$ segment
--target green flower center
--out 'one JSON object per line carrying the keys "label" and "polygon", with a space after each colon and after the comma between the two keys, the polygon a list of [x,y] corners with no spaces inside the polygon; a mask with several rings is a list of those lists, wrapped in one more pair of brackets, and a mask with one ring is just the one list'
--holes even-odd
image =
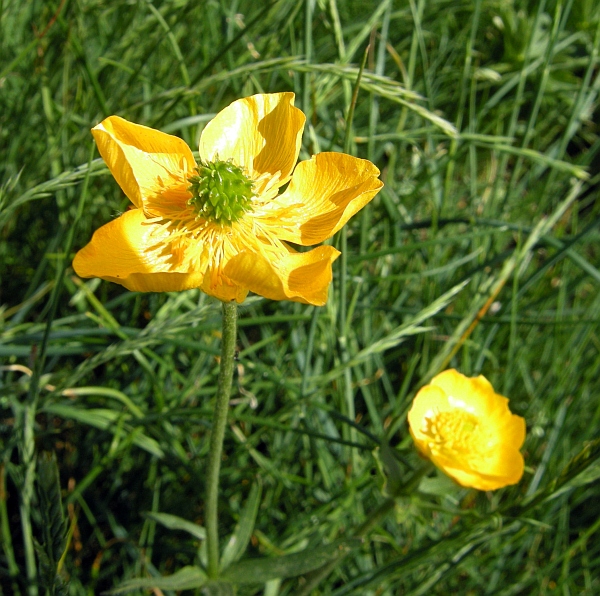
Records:
{"label": "green flower center", "polygon": [[197,174],[188,178],[191,184],[188,190],[192,193],[192,197],[188,200],[188,204],[194,208],[198,217],[223,225],[231,226],[231,224],[240,220],[245,213],[252,210],[252,198],[256,196],[253,190],[253,182],[246,176],[241,168],[228,161],[217,160],[213,162],[200,163],[197,168]]}

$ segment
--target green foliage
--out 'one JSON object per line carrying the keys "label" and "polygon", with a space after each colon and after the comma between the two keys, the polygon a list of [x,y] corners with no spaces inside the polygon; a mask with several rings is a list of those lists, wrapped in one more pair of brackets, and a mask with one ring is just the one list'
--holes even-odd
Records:
{"label": "green foliage", "polygon": [[59,573],[60,562],[65,551],[66,543],[66,521],[63,514],[60,486],[59,472],[55,454],[44,452],[38,457],[36,473],[36,483],[38,499],[38,508],[43,539],[43,544],[36,543],[36,552],[38,556],[40,584],[50,596],[62,596],[68,594],[68,590]]}
{"label": "green foliage", "polygon": [[109,594],[119,594],[126,593],[145,588],[155,588],[167,590],[187,590],[205,586],[208,582],[205,572],[200,567],[186,566],[169,576],[161,577],[132,579],[125,582],[118,588],[110,591]]}
{"label": "green foliage", "polygon": [[[594,594],[600,592],[600,504],[598,432],[600,425],[600,232],[600,107],[600,8],[593,1],[325,1],[59,0],[24,2],[0,1],[0,587],[7,595],[145,593],[147,588],[245,594]],[[321,151],[341,151],[347,131],[345,119],[364,50],[371,43],[349,134],[351,153],[372,160],[381,170],[385,188],[348,226],[345,266],[336,268],[328,306],[317,308],[250,297],[240,309],[237,367],[221,470],[220,526],[223,578],[208,583],[204,542],[206,465],[219,350],[220,304],[197,291],[166,295],[130,293],[115,284],[76,278],[69,263],[97,227],[128,208],[128,202],[93,149],[90,127],[112,114],[180,136],[195,150],[201,130],[216,112],[237,98],[259,92],[292,91],[307,117],[301,159]],[[423,466],[411,443],[405,420],[413,395],[433,375],[450,365],[469,375],[485,374],[527,423],[526,472],[519,486],[476,495]],[[40,455],[55,452],[57,465]]]}

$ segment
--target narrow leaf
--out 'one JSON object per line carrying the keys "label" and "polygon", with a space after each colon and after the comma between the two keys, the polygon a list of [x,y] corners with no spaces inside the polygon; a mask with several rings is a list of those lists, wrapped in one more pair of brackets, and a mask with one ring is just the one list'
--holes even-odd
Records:
{"label": "narrow leaf", "polygon": [[145,512],[144,516],[159,523],[163,526],[171,530],[182,530],[201,540],[206,539],[206,532],[205,528],[192,522],[171,514],[155,512]]}
{"label": "narrow leaf", "polygon": [[245,552],[253,532],[262,494],[262,484],[258,478],[252,486],[247,500],[245,504],[238,524],[224,549],[221,560],[221,569],[224,569],[234,562],[240,559]]}
{"label": "narrow leaf", "polygon": [[[113,410],[100,408],[80,409],[66,404],[48,404],[40,410],[63,418],[76,420],[82,423],[104,430],[110,431],[115,428],[115,423],[120,419],[128,420],[131,418],[129,414]],[[124,424],[123,428],[131,434],[131,441],[140,448],[157,457],[162,458],[164,454],[157,441],[142,432],[141,427],[133,428],[129,425]]]}
{"label": "narrow leaf", "polygon": [[296,553],[279,557],[272,557],[248,559],[243,560],[229,567],[222,575],[222,579],[240,584],[265,583],[275,579],[299,576],[319,568],[334,559],[347,554],[350,548],[347,544],[338,542],[327,546],[306,550]]}
{"label": "narrow leaf", "polygon": [[105,593],[110,594],[121,594],[140,589],[182,590],[199,588],[203,586],[207,583],[207,577],[205,573],[201,568],[193,566],[186,566],[181,569],[172,575],[150,578],[139,578],[128,580],[116,588]]}
{"label": "narrow leaf", "polygon": [[432,317],[447,306],[456,295],[471,281],[468,279],[458,284],[423,309],[413,318],[409,321],[399,326],[383,338],[373,342],[368,346],[356,354],[346,363],[335,368],[318,379],[318,384],[324,384],[329,382],[340,376],[345,368],[354,366],[368,359],[373,355],[395,347],[401,343],[406,337],[431,330],[431,328],[421,326],[421,323]]}

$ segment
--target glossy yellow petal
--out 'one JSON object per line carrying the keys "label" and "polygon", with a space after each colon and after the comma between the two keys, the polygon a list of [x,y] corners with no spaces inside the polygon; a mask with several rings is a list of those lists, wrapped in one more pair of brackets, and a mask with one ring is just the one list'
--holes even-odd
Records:
{"label": "glossy yellow petal", "polygon": [[182,139],[141,125],[135,124],[117,116],[111,116],[92,129],[100,154],[123,191],[136,207],[143,207],[146,199],[158,197],[166,190],[175,187],[188,188],[187,176],[196,166],[191,150]]}
{"label": "glossy yellow petal", "polygon": [[173,256],[165,242],[165,233],[158,225],[148,222],[141,209],[133,209],[98,229],[93,235],[92,240],[76,254],[73,264],[75,272],[82,277],[97,277],[120,284],[133,291],[178,291],[198,287],[202,284],[203,276],[200,272],[178,270],[173,261]]}
{"label": "glossy yellow petal", "polygon": [[492,386],[486,378],[481,375],[477,377],[470,378],[463,375],[453,369],[449,369],[439,374],[431,380],[431,384],[442,389],[454,405],[461,407],[473,413],[483,416],[490,415],[499,402],[507,399],[498,400]]}
{"label": "glossy yellow petal", "polygon": [[201,285],[203,276],[197,272],[186,273],[170,272],[164,273],[140,274],[130,274],[126,279],[115,278],[108,276],[102,277],[107,281],[121,284],[130,291],[145,292],[177,292],[197,288]]}
{"label": "glossy yellow petal", "polygon": [[411,408],[408,414],[409,429],[420,451],[428,456],[428,451],[427,444],[430,439],[429,435],[425,434],[426,428],[425,421],[441,411],[446,411],[450,409],[447,396],[441,388],[431,385],[427,385],[420,390],[418,394],[419,399],[415,399]]}
{"label": "glossy yellow petal", "polygon": [[200,156],[203,161],[230,160],[245,169],[249,177],[256,181],[254,190],[259,194],[273,187],[277,188],[287,180],[298,158],[305,119],[304,114],[294,106],[294,93],[277,93],[256,95],[235,101],[216,115],[202,132],[199,148]]}
{"label": "glossy yellow petal", "polygon": [[509,415],[503,418],[503,425],[500,427],[502,436],[505,442],[513,446],[517,449],[521,448],[525,440],[526,434],[526,426],[525,419],[520,416],[511,414],[509,410]]}
{"label": "glossy yellow petal", "polygon": [[517,483],[522,476],[524,469],[523,457],[519,451],[525,439],[525,420],[509,411],[507,398],[495,393],[493,387],[485,377],[468,378],[454,370],[448,370],[438,375],[417,393],[408,415],[409,429],[418,449],[438,467],[461,485],[482,490],[492,490]]}
{"label": "glossy yellow petal", "polygon": [[302,253],[291,252],[277,257],[268,258],[264,255],[248,251],[240,253],[229,261],[224,269],[224,274],[235,283],[261,296],[274,300],[288,300],[320,306],[326,304],[329,285],[332,279],[332,262],[341,254],[331,246],[320,246],[310,251]]}
{"label": "glossy yellow petal", "polygon": [[469,467],[472,471],[490,479],[504,480],[507,484],[514,484],[520,480],[524,470],[524,461],[522,455],[518,449],[503,440],[495,448],[485,452],[485,453],[469,462]]}
{"label": "glossy yellow petal", "polygon": [[495,490],[518,483],[523,475],[524,467],[524,463],[521,455],[518,451],[514,457],[514,468],[509,474],[496,476],[477,472],[466,469],[461,469],[449,467],[445,467],[444,470],[448,476],[452,477],[457,483],[466,488],[475,488],[479,490]]}
{"label": "glossy yellow petal", "polygon": [[493,490],[518,483],[524,473],[524,460],[520,452],[506,445],[500,445],[495,449],[489,451],[486,458],[476,462],[463,462],[463,467],[456,467],[457,461],[442,468],[446,473],[457,481],[462,486],[475,488],[479,490]]}
{"label": "glossy yellow petal", "polygon": [[296,168],[289,186],[284,193],[274,199],[271,205],[273,216],[279,220],[279,235],[282,239],[302,245],[311,245],[321,242],[330,237],[342,228],[350,218],[366,205],[379,191],[384,184],[378,179],[379,171],[371,162],[341,153],[320,153],[308,160],[300,163]]}

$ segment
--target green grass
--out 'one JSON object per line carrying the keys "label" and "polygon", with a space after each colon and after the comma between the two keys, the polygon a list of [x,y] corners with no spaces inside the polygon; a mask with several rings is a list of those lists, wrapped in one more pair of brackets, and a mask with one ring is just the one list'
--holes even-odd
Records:
{"label": "green grass", "polygon": [[[240,585],[237,594],[495,594],[595,594],[600,592],[600,233],[600,9],[593,0],[501,1],[246,1],[0,0],[0,523],[0,588],[6,594],[35,595],[34,579],[51,586],[66,526],[67,544],[59,582],[38,593],[98,594],[132,579],[165,576],[203,561],[204,483],[219,349],[220,304],[202,293],[138,294],[106,282],[77,279],[70,266],[72,255],[90,239],[92,231],[126,209],[128,202],[93,149],[90,128],[111,113],[181,136],[195,149],[202,126],[231,101],[253,93],[292,90],[307,119],[301,156],[343,148],[347,110],[365,48],[371,42],[352,126],[350,152],[378,164],[386,187],[348,226],[345,269],[336,265],[328,306],[318,308],[251,297],[240,309],[237,368],[221,473],[221,546],[238,525],[238,540],[249,542],[244,557],[293,555],[270,566],[240,562],[229,573]],[[468,375],[484,374],[527,422],[524,477],[518,485],[489,494],[461,489],[434,471],[367,530],[363,540],[350,539],[378,507],[385,506],[389,473],[406,483],[421,464],[408,433],[405,415],[418,388],[448,365]],[[59,507],[52,458],[36,458],[45,451],[56,453],[63,508]]]}

